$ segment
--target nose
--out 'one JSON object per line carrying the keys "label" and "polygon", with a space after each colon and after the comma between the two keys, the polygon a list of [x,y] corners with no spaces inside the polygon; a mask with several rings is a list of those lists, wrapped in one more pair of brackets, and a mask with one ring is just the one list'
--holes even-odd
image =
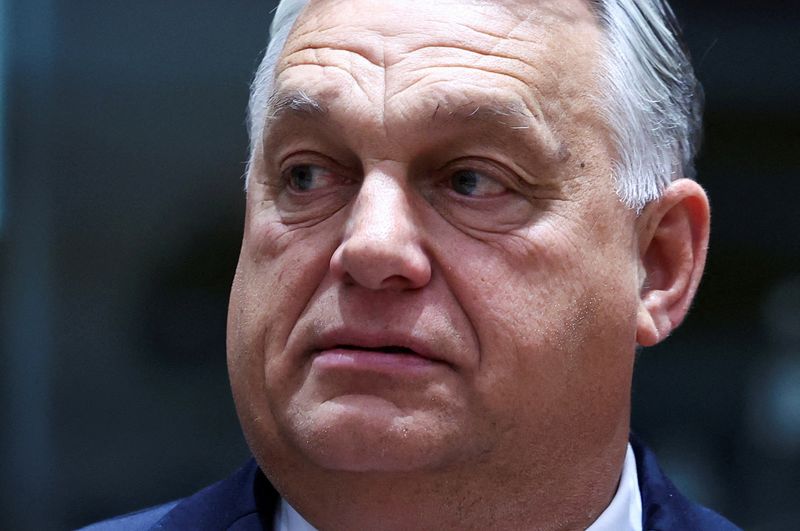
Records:
{"label": "nose", "polygon": [[387,174],[376,171],[366,175],[354,203],[347,222],[343,239],[331,258],[331,271],[346,283],[356,284],[372,290],[404,290],[421,288],[429,282],[431,277],[431,265],[428,256],[423,247],[421,227],[415,219],[412,204],[413,199],[402,183]]}

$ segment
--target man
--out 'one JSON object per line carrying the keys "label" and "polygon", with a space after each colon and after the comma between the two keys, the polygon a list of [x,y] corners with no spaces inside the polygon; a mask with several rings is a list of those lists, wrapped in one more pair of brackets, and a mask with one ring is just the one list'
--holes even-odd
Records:
{"label": "man", "polygon": [[276,13],[270,46],[255,81],[251,99],[251,149],[244,240],[230,302],[228,348],[230,378],[242,426],[255,460],[230,478],[184,500],[98,525],[110,529],[553,529],[736,529],[721,517],[684,499],[661,473],[651,453],[629,436],[630,389],[636,347],[658,344],[683,320],[703,272],[710,214],[705,193],[691,178],[699,128],[700,90],[676,35],[670,9],[659,0],[438,0],[313,0],[283,2]]}

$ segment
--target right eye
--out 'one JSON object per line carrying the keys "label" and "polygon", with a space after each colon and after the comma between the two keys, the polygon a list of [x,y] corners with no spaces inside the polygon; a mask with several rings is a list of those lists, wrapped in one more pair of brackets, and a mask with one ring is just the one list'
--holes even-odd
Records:
{"label": "right eye", "polygon": [[296,192],[308,192],[325,187],[333,183],[336,175],[320,166],[307,164],[292,166],[287,173],[287,180],[289,188]]}
{"label": "right eye", "polygon": [[479,171],[469,170],[458,170],[450,178],[449,184],[453,191],[460,195],[477,198],[494,197],[507,193],[508,189],[496,180]]}

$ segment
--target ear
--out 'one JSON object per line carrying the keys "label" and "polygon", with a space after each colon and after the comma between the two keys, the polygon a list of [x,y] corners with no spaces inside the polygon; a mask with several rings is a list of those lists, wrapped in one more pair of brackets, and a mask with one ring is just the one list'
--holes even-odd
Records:
{"label": "ear", "polygon": [[682,321],[688,311],[700,281],[705,263],[709,235],[710,215],[708,199],[704,191],[696,182],[686,179],[679,179],[669,185],[660,199],[647,205],[637,220],[637,229],[640,263],[640,301],[637,316],[637,344],[651,347],[666,338]]}

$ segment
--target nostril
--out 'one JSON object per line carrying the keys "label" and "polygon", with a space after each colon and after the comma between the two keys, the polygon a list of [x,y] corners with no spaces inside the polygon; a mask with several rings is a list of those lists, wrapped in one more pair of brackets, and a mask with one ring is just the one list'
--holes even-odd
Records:
{"label": "nostril", "polygon": [[417,289],[427,284],[430,279],[430,262],[425,252],[417,242],[371,242],[350,238],[342,242],[331,258],[330,265],[331,272],[346,285],[358,285],[374,290],[394,290]]}
{"label": "nostril", "polygon": [[402,289],[408,286],[409,281],[408,278],[400,275],[394,275],[383,280],[380,286],[381,289]]}

